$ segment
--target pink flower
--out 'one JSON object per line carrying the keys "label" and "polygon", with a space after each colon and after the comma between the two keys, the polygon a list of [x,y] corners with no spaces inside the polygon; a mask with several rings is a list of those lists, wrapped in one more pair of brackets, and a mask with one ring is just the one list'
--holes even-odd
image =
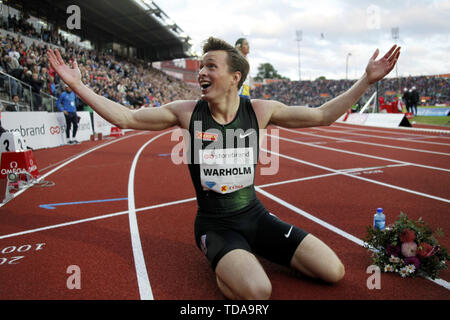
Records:
{"label": "pink flower", "polygon": [[406,242],[402,244],[401,249],[402,253],[404,257],[413,257],[416,255],[417,249],[417,244],[414,242]]}
{"label": "pink flower", "polygon": [[399,236],[401,242],[403,243],[410,242],[414,241],[415,237],[415,234],[413,230],[409,229],[405,229]]}

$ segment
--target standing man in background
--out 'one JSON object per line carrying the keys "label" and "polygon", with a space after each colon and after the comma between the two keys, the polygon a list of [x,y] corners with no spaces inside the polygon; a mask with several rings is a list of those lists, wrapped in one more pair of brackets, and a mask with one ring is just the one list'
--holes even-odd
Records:
{"label": "standing man in background", "polygon": [[407,112],[411,112],[411,96],[409,91],[407,87],[406,88],[405,86],[404,91],[402,98],[405,104]]}
{"label": "standing man in background", "polygon": [[[74,144],[72,143],[78,144],[79,142],[75,139],[78,127],[78,117],[76,112],[76,108],[77,102],[76,104],[77,97],[69,86],[65,86],[66,91],[61,94],[57,101],[56,105],[59,110],[64,113],[65,118],[66,122],[66,137],[69,144]],[[70,140],[70,131],[73,124],[72,140]]]}
{"label": "standing man in background", "polygon": [[[248,56],[249,50],[249,44],[246,38],[240,38],[235,42],[235,46],[238,51],[242,54],[247,61],[248,61],[247,54]],[[241,87],[238,92],[239,96],[250,99],[250,76],[249,73],[246,79]]]}
{"label": "standing man in background", "polygon": [[410,91],[410,103],[411,111],[415,117],[417,114],[417,106],[419,102],[420,98],[419,94],[415,86],[413,86]]}

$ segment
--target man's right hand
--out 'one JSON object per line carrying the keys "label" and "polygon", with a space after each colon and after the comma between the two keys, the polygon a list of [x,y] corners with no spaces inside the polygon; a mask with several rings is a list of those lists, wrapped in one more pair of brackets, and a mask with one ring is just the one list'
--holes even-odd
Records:
{"label": "man's right hand", "polygon": [[56,48],[55,50],[49,49],[47,52],[49,62],[55,71],[65,83],[73,89],[78,85],[81,84],[81,73],[79,69],[76,60],[72,61],[72,68],[66,65],[61,56],[60,52]]}
{"label": "man's right hand", "polygon": [[67,117],[68,113],[66,110],[65,110],[63,111],[64,115],[66,115]]}

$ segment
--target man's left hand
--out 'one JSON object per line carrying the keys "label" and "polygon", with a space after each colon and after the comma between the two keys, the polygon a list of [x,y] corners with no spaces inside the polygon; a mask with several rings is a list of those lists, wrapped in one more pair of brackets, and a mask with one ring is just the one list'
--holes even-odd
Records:
{"label": "man's left hand", "polygon": [[399,57],[400,53],[400,48],[402,47],[397,47],[397,45],[394,45],[381,59],[375,60],[379,53],[379,49],[378,48],[370,59],[368,64],[366,68],[366,72],[370,85],[380,80],[386,76],[394,67]]}

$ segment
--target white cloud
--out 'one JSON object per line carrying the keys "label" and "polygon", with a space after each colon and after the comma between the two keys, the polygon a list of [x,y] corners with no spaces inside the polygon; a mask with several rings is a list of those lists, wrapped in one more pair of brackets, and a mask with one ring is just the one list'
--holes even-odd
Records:
{"label": "white cloud", "polygon": [[348,53],[352,53],[349,59],[349,78],[358,78],[363,72],[369,58],[377,47],[385,53],[394,42],[391,33],[393,27],[399,27],[399,37],[398,44],[402,46],[402,52],[398,67],[399,76],[450,73],[450,25],[448,21],[450,14],[450,0],[380,0],[376,1],[360,0],[317,0],[311,1],[289,0],[211,0],[207,1],[191,0],[181,0],[161,1],[155,0],[157,4],[194,40],[194,50],[201,53],[201,42],[210,36],[220,37],[233,44],[236,39],[244,35],[249,39],[251,49],[249,57],[251,65],[251,74],[255,76],[258,64],[268,62],[277,69],[279,73],[294,80],[298,79],[298,52],[295,31],[301,29],[303,35],[300,48],[302,79],[314,79],[322,75],[331,78],[345,78],[346,57]]}

